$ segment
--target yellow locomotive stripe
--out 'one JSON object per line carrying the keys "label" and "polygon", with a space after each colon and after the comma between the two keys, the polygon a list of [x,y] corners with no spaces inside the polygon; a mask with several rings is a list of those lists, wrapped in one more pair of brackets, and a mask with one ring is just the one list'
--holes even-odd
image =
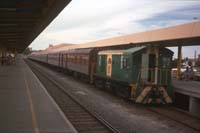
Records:
{"label": "yellow locomotive stripe", "polygon": [[109,54],[107,56],[107,65],[106,70],[107,68],[106,73],[107,77],[111,77],[112,71],[112,56],[113,55]]}
{"label": "yellow locomotive stripe", "polygon": [[33,102],[30,89],[28,82],[25,77],[25,72],[23,71],[25,86],[26,84],[26,92],[28,97],[30,108],[32,120],[32,124],[34,131],[34,133],[39,133],[39,130],[36,116],[36,112],[35,111]]}
{"label": "yellow locomotive stripe", "polygon": [[131,98],[135,98],[136,96],[136,94],[137,84],[130,84],[131,88]]}

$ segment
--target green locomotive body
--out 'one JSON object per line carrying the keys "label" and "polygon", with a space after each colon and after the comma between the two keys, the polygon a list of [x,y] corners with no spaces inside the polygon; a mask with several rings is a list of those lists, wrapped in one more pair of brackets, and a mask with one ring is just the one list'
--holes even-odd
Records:
{"label": "green locomotive body", "polygon": [[102,51],[98,52],[97,62],[96,64],[95,83],[98,87],[111,89],[113,91],[124,97],[131,99],[138,103],[171,103],[172,101],[173,90],[171,86],[171,61],[173,56],[173,52],[166,48],[158,47],[147,47],[141,46],[143,47],[136,47],[125,50],[110,50]]}

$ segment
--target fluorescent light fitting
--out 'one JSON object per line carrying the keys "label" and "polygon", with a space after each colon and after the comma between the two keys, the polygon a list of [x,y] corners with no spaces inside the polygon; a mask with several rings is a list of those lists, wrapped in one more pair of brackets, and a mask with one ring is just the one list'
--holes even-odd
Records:
{"label": "fluorescent light fitting", "polygon": [[9,42],[16,42],[16,40],[6,40]]}
{"label": "fluorescent light fitting", "polygon": [[0,24],[0,26],[18,26],[18,24]]}
{"label": "fluorescent light fitting", "polygon": [[0,8],[0,11],[16,11],[16,8]]}

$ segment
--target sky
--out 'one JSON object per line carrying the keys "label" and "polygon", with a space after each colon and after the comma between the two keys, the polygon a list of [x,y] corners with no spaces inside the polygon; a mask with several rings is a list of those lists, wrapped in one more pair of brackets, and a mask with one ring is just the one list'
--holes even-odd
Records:
{"label": "sky", "polygon": [[[200,0],[136,0],[72,0],[63,10],[51,23],[30,45],[34,50],[38,50],[48,48],[49,44],[70,43],[76,44],[109,38],[119,36],[156,29],[166,27],[182,24],[195,21],[200,21]],[[200,44],[199,46],[187,47],[183,47],[183,57],[194,57],[194,51],[196,50],[197,54],[200,54]],[[175,52],[175,56],[177,56],[177,51],[176,47],[171,49]]]}

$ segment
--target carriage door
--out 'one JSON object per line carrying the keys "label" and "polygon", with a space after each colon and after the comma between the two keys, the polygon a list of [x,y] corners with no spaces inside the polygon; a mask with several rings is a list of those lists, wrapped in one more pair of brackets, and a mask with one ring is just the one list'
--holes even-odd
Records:
{"label": "carriage door", "polygon": [[112,56],[113,55],[109,54],[107,56],[107,61],[106,74],[107,77],[111,77],[112,69]]}
{"label": "carriage door", "polygon": [[64,56],[64,54],[61,54],[61,67],[63,68]]}
{"label": "carriage door", "polygon": [[155,82],[155,71],[156,59],[156,55],[154,54],[149,54],[149,66],[148,79],[149,82]]}
{"label": "carriage door", "polygon": [[63,67],[66,68],[67,68],[68,56],[68,54],[64,54],[63,57]]}
{"label": "carriage door", "polygon": [[[58,54],[58,66],[60,67],[61,66],[61,53]],[[57,56],[57,55],[56,56]],[[56,57],[57,58],[57,57]]]}

